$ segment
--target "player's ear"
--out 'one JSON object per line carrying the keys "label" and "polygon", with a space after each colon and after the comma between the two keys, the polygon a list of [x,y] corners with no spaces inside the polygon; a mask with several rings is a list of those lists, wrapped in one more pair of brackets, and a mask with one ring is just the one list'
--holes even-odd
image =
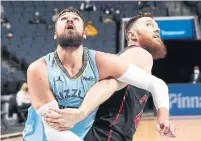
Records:
{"label": "player's ear", "polygon": [[132,41],[133,40],[138,40],[138,36],[139,37],[136,31],[133,33]]}
{"label": "player's ear", "polygon": [[130,32],[128,32],[127,35],[127,39],[128,41],[131,40],[132,33]]}
{"label": "player's ear", "polygon": [[132,32],[128,32],[127,36],[128,40],[136,40],[136,35],[134,31],[134,33]]}
{"label": "player's ear", "polygon": [[56,31],[54,34],[54,38],[56,41],[57,38]]}
{"label": "player's ear", "polygon": [[85,33],[85,30],[83,33],[83,38],[86,39],[87,37]]}

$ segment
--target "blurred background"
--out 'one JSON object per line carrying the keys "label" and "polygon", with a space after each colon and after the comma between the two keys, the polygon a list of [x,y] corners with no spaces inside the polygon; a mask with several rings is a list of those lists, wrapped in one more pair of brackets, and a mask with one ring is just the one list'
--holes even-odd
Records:
{"label": "blurred background", "polygon": [[[122,50],[126,45],[124,30],[125,25],[128,20],[140,12],[149,12],[153,13],[158,24],[161,30],[161,36],[167,48],[168,55],[165,59],[155,61],[152,74],[162,79],[169,85],[170,99],[170,112],[171,116],[201,116],[201,75],[200,71],[201,63],[201,1],[122,1],[112,1],[108,0],[102,1],[91,1],[87,0],[85,1],[1,1],[1,139],[6,139],[12,137],[20,136],[23,129],[27,114],[27,110],[31,102],[29,95],[28,87],[26,83],[26,72],[29,64],[50,52],[56,49],[57,42],[53,39],[54,33],[54,24],[59,12],[66,8],[72,7],[81,11],[86,20],[86,26],[85,30],[87,38],[84,42],[84,46],[92,49],[115,54]],[[153,105],[152,98],[150,97],[144,112],[144,116],[155,116],[155,109]],[[13,141],[22,140],[21,138],[13,138]],[[201,125],[199,120],[200,127]]]}

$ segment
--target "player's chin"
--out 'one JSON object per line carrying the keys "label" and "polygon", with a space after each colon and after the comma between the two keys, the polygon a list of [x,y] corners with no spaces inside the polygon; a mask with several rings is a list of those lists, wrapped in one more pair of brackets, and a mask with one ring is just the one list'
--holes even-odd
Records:
{"label": "player's chin", "polygon": [[153,48],[155,48],[153,52],[155,52],[153,54],[153,58],[154,60],[161,59],[165,58],[167,53],[167,52],[166,48],[162,42],[158,41],[156,42],[159,42],[155,44],[157,45]]}
{"label": "player's chin", "polygon": [[175,135],[171,133],[169,133],[165,134],[166,137],[171,138],[176,138],[176,136]]}
{"label": "player's chin", "polygon": [[160,52],[160,53],[155,54],[157,55],[153,55],[153,59],[155,60],[162,59],[166,57],[166,53],[164,52]]}

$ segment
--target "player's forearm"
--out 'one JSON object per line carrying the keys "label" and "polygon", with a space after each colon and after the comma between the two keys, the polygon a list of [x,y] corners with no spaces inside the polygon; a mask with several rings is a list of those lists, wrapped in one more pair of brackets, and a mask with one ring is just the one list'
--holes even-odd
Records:
{"label": "player's forearm", "polygon": [[160,122],[162,120],[169,120],[169,110],[166,108],[162,107],[158,109],[157,112],[157,121]]}
{"label": "player's forearm", "polygon": [[[137,87],[148,91],[152,94],[155,106],[158,110],[160,107],[164,107],[168,109],[169,111],[169,99],[168,88],[165,82],[162,80],[154,76],[147,72],[145,65],[142,70],[142,68],[140,68],[134,64],[129,64],[129,65],[126,71],[118,78],[117,79],[122,82],[132,85]],[[114,70],[114,72],[121,70],[121,69],[118,68],[118,70]],[[126,65],[124,66],[120,66],[122,67],[126,67]],[[123,72],[121,71],[120,71],[121,73]]]}
{"label": "player's forearm", "polygon": [[80,110],[82,114],[82,119],[86,118],[94,109],[111,97],[114,92],[120,89],[121,89],[127,85],[123,83],[118,81],[115,79],[105,79],[107,80],[103,80],[97,83],[89,90],[82,103],[79,109],[81,109]]}
{"label": "player's forearm", "polygon": [[165,107],[165,108],[169,109],[169,101],[168,92],[168,88],[164,81],[150,74],[134,65],[130,65],[126,72],[119,78],[118,79],[119,81],[136,86],[137,87],[148,91],[152,93],[155,105],[157,109],[161,107]]}
{"label": "player's forearm", "polygon": [[58,141],[56,140],[63,141],[72,141],[70,140],[77,141],[83,141],[83,140],[72,132],[68,130],[61,132],[57,129],[56,128],[49,125],[48,125],[44,119],[44,118],[46,114],[49,110],[49,108],[52,108],[59,109],[59,108],[58,104],[56,100],[54,100],[44,105],[37,110],[36,111],[38,115],[39,115],[42,120],[45,131],[46,136],[48,141]]}

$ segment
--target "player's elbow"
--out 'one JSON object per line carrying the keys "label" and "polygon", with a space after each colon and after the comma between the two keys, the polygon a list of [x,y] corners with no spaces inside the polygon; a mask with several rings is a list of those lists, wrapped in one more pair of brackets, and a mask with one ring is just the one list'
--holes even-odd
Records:
{"label": "player's elbow", "polygon": [[115,79],[111,78],[112,79],[109,79],[105,85],[110,88],[112,92],[118,91],[125,87],[127,84],[121,82]]}
{"label": "player's elbow", "polygon": [[151,87],[151,91],[152,89],[153,94],[161,90],[161,92],[169,93],[168,92],[168,87],[166,83],[161,79],[158,78],[154,76],[152,76]]}
{"label": "player's elbow", "polygon": [[118,91],[122,89],[128,85],[128,84],[118,81],[118,86],[116,91]]}
{"label": "player's elbow", "polygon": [[117,80],[112,78],[109,78],[101,82],[105,83],[104,84],[104,88],[109,88],[107,89],[114,90],[115,91],[117,87]]}

